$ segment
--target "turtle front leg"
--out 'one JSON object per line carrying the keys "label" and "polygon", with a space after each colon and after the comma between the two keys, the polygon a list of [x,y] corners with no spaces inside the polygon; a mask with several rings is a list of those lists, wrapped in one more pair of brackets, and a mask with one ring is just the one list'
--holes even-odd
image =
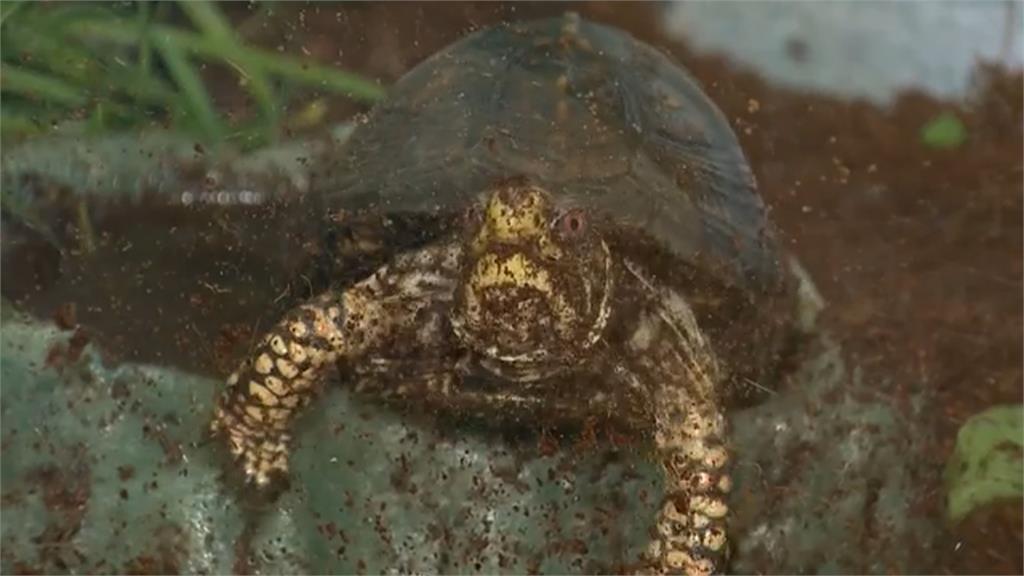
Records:
{"label": "turtle front leg", "polygon": [[700,575],[724,571],[728,553],[726,531],[727,495],[732,485],[727,468],[729,458],[726,443],[726,425],[720,402],[721,371],[709,343],[697,324],[693,311],[682,296],[672,290],[658,286],[635,264],[627,262],[627,269],[638,282],[651,305],[641,318],[627,347],[629,352],[622,375],[630,386],[646,388],[650,394],[657,456],[665,477],[665,495],[658,514],[655,533],[648,547],[647,556],[653,571],[657,573]]}
{"label": "turtle front leg", "polygon": [[710,574],[724,571],[727,556],[726,519],[728,511],[727,496],[732,483],[727,471],[728,453],[726,448],[724,419],[714,402],[692,396],[684,389],[666,387],[661,389],[655,413],[656,425],[655,437],[658,455],[665,477],[666,492],[658,517],[655,537],[647,550],[657,573]]}
{"label": "turtle front leg", "polygon": [[242,463],[247,479],[259,485],[267,484],[273,474],[287,474],[290,428],[296,416],[315,396],[328,369],[337,361],[354,361],[394,343],[397,334],[409,335],[421,311],[428,307],[450,301],[454,290],[456,265],[461,253],[456,245],[444,245],[403,255],[364,280],[344,290],[326,292],[292,310],[262,338],[249,357],[228,379],[217,405],[211,426],[212,432],[225,436],[232,454]]}

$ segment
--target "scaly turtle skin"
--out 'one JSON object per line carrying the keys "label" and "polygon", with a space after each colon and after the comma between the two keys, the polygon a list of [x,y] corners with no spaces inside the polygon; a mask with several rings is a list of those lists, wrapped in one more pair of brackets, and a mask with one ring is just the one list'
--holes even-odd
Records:
{"label": "scaly turtle skin", "polygon": [[647,434],[666,476],[666,492],[645,558],[652,572],[702,574],[723,570],[727,556],[726,519],[730,485],[724,403],[741,379],[766,379],[777,363],[791,290],[781,266],[744,158],[725,120],[688,75],[656,51],[621,32],[568,17],[502,26],[472,34],[412,70],[354,134],[336,164],[320,175],[329,243],[345,237],[346,220],[359,227],[375,221],[392,230],[415,221],[415,237],[370,276],[332,288],[291,311],[258,343],[250,358],[228,379],[211,428],[224,436],[249,479],[260,486],[288,470],[289,430],[299,410],[314,398],[327,369],[335,365],[356,391],[380,400],[481,416],[492,422],[579,422],[597,417]]}

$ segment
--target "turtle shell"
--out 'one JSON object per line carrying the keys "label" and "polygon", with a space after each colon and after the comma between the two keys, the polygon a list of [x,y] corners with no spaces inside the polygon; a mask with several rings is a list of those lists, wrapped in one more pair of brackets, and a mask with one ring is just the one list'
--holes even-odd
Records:
{"label": "turtle shell", "polygon": [[[524,177],[551,192],[559,203],[581,206],[609,222],[616,231],[617,248],[644,260],[672,282],[703,285],[706,305],[701,316],[738,319],[765,315],[766,303],[787,292],[787,278],[748,164],[725,117],[689,74],[656,49],[616,29],[570,16],[505,24],[475,32],[430,57],[399,79],[388,96],[354,131],[343,152],[320,175],[317,185],[331,215],[356,212],[388,215],[391,222],[420,222],[418,242],[446,232],[446,224],[499,178]],[[721,306],[735,308],[723,316]]]}

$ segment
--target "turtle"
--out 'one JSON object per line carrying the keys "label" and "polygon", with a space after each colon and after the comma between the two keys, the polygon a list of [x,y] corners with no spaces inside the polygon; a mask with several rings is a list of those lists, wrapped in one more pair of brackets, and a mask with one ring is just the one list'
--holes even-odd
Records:
{"label": "turtle", "polygon": [[[256,344],[218,396],[211,429],[222,438],[252,485],[265,486],[287,474],[292,424],[323,387],[327,372],[337,368],[341,383],[372,400],[478,417],[497,426],[538,421],[577,423],[596,417],[639,432],[664,473],[666,489],[642,560],[652,573],[706,574],[726,569],[730,452],[724,411],[744,382],[767,382],[784,354],[794,290],[782,252],[748,164],[728,121],[689,73],[658,50],[623,31],[570,14],[541,20],[505,23],[471,33],[417,65],[393,86],[387,99],[373,108],[310,180],[327,254],[333,284],[290,309]],[[350,275],[352,253],[375,263],[362,278]],[[376,228],[386,240],[360,243],[352,231]]]}

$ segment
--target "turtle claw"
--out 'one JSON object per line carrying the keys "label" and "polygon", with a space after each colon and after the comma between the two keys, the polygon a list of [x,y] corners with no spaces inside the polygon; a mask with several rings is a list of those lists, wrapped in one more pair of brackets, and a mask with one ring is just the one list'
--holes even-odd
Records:
{"label": "turtle claw", "polygon": [[219,408],[217,414],[210,427],[210,436],[215,437],[222,437],[226,442],[236,468],[243,472],[245,485],[264,489],[275,483],[278,478],[287,478],[289,469],[288,462],[290,436],[286,434],[265,433],[260,434],[244,425],[240,425],[239,421],[231,413]]}
{"label": "turtle claw", "polygon": [[722,573],[722,561],[715,552],[698,545],[692,546],[673,546],[672,543],[656,539],[650,543],[646,552],[647,574],[695,576],[707,576]]}
{"label": "turtle claw", "polygon": [[248,494],[246,500],[253,504],[274,502],[280,494],[287,490],[290,484],[287,445],[283,440],[276,443],[277,450],[269,451],[262,449],[271,442],[247,447],[229,439],[229,443],[233,464],[231,468],[234,472],[230,474],[231,482],[241,488],[244,494]]}
{"label": "turtle claw", "polygon": [[273,483],[275,479],[288,476],[288,460],[287,437],[283,437],[273,441],[264,439],[262,442],[245,445],[239,445],[232,441],[232,451],[235,462],[243,465],[246,485],[253,485],[259,488],[264,488]]}
{"label": "turtle claw", "polygon": [[245,481],[246,485],[253,486],[261,489],[266,488],[277,479],[287,476],[287,466],[270,470],[265,470],[257,469],[248,464],[245,469],[246,480]]}

